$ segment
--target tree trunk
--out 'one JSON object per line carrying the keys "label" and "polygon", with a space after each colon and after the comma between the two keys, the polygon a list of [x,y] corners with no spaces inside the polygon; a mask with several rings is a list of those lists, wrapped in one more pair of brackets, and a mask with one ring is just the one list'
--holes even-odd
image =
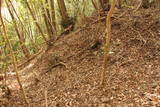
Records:
{"label": "tree trunk", "polygon": [[101,7],[103,10],[104,11],[108,11],[110,6],[109,4],[109,0],[99,0]]}
{"label": "tree trunk", "polygon": [[42,36],[45,41],[47,45],[51,45],[48,41],[43,32],[40,25],[39,24],[36,19],[35,15],[32,10],[27,0],[24,0],[24,2],[25,2],[28,9],[31,14],[32,18],[33,18],[34,22]]}
{"label": "tree trunk", "polygon": [[96,0],[91,0],[92,3],[96,11],[98,11],[98,7],[95,1]]}
{"label": "tree trunk", "polygon": [[65,34],[71,33],[69,32],[72,31],[74,28],[75,22],[74,18],[68,16],[67,9],[66,11],[66,6],[64,0],[57,0],[60,12],[62,18],[61,23],[62,27],[64,28]]}
{"label": "tree trunk", "polygon": [[57,31],[56,25],[56,22],[55,13],[54,0],[50,0],[51,12],[51,20],[52,26],[53,26],[55,30],[55,35]]}
{"label": "tree trunk", "polygon": [[160,0],[154,0],[153,3],[155,8],[160,8]]}
{"label": "tree trunk", "polygon": [[17,23],[16,24],[16,20],[12,11],[11,12],[11,8],[9,6],[8,2],[6,2],[9,12],[14,23],[13,22],[15,30],[19,39],[19,40],[21,47],[22,50],[26,58],[29,59],[30,55],[30,53],[28,49],[25,44],[25,40],[24,35],[20,34]]}
{"label": "tree trunk", "polygon": [[[10,52],[11,52],[11,58],[12,56],[14,70],[16,73],[17,80],[19,84],[20,88],[22,92],[22,94],[24,98],[25,102],[27,105],[28,107],[29,105],[24,89],[20,80],[20,77],[18,73],[17,64],[16,58],[14,53],[13,48],[8,37],[5,25],[2,17],[1,13],[0,11],[0,23],[1,21],[3,32],[3,38],[5,39],[5,43],[8,44]],[[0,0],[0,10],[1,11],[2,1],[3,0]]]}
{"label": "tree trunk", "polygon": [[149,8],[150,6],[149,0],[142,0],[142,7],[145,8]]}
{"label": "tree trunk", "polygon": [[[54,32],[54,27],[52,26],[51,19],[50,11],[48,7],[49,7],[49,5],[48,0],[45,1],[45,6],[42,0],[41,4],[42,8],[42,13],[46,27],[48,35],[50,39],[50,40],[54,40],[55,39],[54,35],[55,37]],[[46,8],[46,6],[47,6],[47,7]]]}
{"label": "tree trunk", "polygon": [[62,16],[62,20],[63,22],[67,21],[69,17],[68,16],[65,4],[64,0],[57,0],[60,12],[61,16]]}

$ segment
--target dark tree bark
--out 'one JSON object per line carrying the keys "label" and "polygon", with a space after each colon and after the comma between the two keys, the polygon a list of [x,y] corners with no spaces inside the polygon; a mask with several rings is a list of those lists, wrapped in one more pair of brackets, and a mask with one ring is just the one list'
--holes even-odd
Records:
{"label": "dark tree bark", "polygon": [[69,17],[68,16],[67,9],[66,11],[66,6],[64,0],[57,0],[60,12],[61,16],[62,16],[62,20],[65,21],[67,21]]}
{"label": "dark tree bark", "polygon": [[149,0],[142,0],[142,7],[145,8],[149,8],[150,6]]}
{"label": "dark tree bark", "polygon": [[75,23],[75,19],[71,17],[69,17],[67,12],[66,7],[64,0],[57,0],[60,12],[62,19],[61,24],[63,27],[66,33],[65,34],[71,33],[69,32],[72,31],[74,28]]}
{"label": "dark tree bark", "polygon": [[109,11],[110,5],[109,4],[109,0],[99,0],[101,7],[103,10],[104,11]]}

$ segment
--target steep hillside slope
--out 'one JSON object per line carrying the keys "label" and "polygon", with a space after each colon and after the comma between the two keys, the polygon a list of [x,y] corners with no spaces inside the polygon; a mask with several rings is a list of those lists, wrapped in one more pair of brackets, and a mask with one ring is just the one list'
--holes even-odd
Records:
{"label": "steep hillside slope", "polygon": [[[114,15],[112,19],[112,34],[111,49],[109,61],[109,66],[110,71],[107,71],[107,75],[110,77],[105,79],[110,81],[106,84],[104,88],[100,87],[100,83],[101,73],[103,69],[103,49],[105,30],[105,21],[103,17],[99,22],[97,17],[95,17],[95,23],[91,22],[92,24],[82,29],[72,33],[68,35],[64,35],[38,59],[34,66],[21,73],[22,80],[29,102],[32,107],[45,107],[45,93],[47,93],[48,105],[50,107],[104,107],[111,106],[115,107],[118,105],[122,107],[129,106],[133,107],[144,106],[144,107],[158,104],[160,93],[159,94],[160,86],[160,19],[160,15],[159,17],[160,10],[142,10],[134,12],[125,10],[123,11],[117,11]],[[14,89],[13,91],[11,88],[12,94],[4,105],[7,105],[7,107],[18,106],[25,106],[19,90]],[[28,76],[29,77],[23,80],[23,78]],[[32,74],[29,76],[27,75]]]}

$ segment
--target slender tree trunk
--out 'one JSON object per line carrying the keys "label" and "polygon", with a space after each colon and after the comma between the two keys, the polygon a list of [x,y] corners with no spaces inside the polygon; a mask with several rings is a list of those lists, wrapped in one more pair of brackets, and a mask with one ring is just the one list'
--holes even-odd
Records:
{"label": "slender tree trunk", "polygon": [[57,32],[56,21],[55,13],[54,0],[50,0],[51,12],[51,20],[52,26],[54,26],[55,31],[55,35],[57,35],[56,32]]}
{"label": "slender tree trunk", "polygon": [[105,75],[107,70],[109,70],[107,66],[108,66],[108,60],[110,48],[111,42],[110,44],[111,38],[111,17],[115,9],[116,1],[117,0],[113,0],[111,7],[106,18],[106,39],[105,37],[106,41],[104,47],[104,60],[103,58],[104,62],[104,68],[102,72],[101,83],[102,86],[106,85],[105,84],[105,82],[110,83],[110,77],[109,77],[111,73],[109,71],[108,78],[107,79],[109,80],[105,81]]}
{"label": "slender tree trunk", "polygon": [[160,8],[160,0],[154,0],[153,3],[155,8]]}
{"label": "slender tree trunk", "polygon": [[33,13],[31,8],[27,0],[24,0],[27,6],[27,7],[29,10],[34,21],[36,26],[37,26],[37,27],[43,38],[48,45],[50,45],[50,43],[48,43],[48,41],[43,32],[38,22],[37,21],[35,16],[34,13]]}
{"label": "slender tree trunk", "polygon": [[[16,10],[13,5],[11,1],[12,0],[8,0],[13,10],[19,21],[22,25],[22,26],[29,37],[29,33],[22,22],[16,11]],[[23,20],[23,17],[22,18]]]}
{"label": "slender tree trunk", "polygon": [[67,21],[69,17],[68,16],[65,4],[64,0],[57,0],[60,12],[61,16],[62,16],[62,20],[63,22]]}
{"label": "slender tree trunk", "polygon": [[92,3],[96,11],[98,11],[98,7],[95,1],[96,0],[91,0]]}
{"label": "slender tree trunk", "polygon": [[45,23],[47,28],[48,34],[50,38],[50,40],[54,41],[55,37],[55,35],[53,34],[55,34],[54,31],[55,33],[55,29],[51,21],[51,14],[50,10],[52,10],[48,7],[50,7],[49,3],[50,4],[48,0],[45,0],[45,4],[44,6],[42,1],[42,6],[43,4],[42,9]]}
{"label": "slender tree trunk", "polygon": [[41,3],[42,7],[42,14],[46,27],[49,38],[51,39],[52,35],[52,33],[49,21],[50,19],[47,15],[45,10],[45,6],[47,6],[43,4],[43,0]]}
{"label": "slender tree trunk", "polygon": [[[24,35],[24,31],[26,33],[28,37],[32,37],[32,33],[30,33],[30,31],[32,32],[32,30],[28,30],[27,29],[22,22],[23,19],[24,22],[24,19],[21,13],[20,14],[22,19],[22,21],[20,18],[17,13],[16,10],[13,5],[11,1],[12,0],[8,0],[13,10],[17,17],[19,22],[21,23],[23,31],[22,31],[21,35]],[[38,48],[38,47],[33,40],[33,38],[28,38],[30,39],[33,46],[33,48],[39,49]],[[31,26],[31,25],[30,24],[30,26]]]}
{"label": "slender tree trunk", "polygon": [[3,38],[5,39],[6,45],[7,43],[11,53],[11,55],[13,62],[14,71],[16,72],[16,77],[21,90],[26,104],[27,104],[28,107],[29,105],[25,92],[21,83],[19,73],[18,75],[17,63],[16,58],[14,53],[13,48],[8,37],[5,25],[2,17],[1,12],[2,0],[0,0],[0,21],[2,25],[3,31]]}
{"label": "slender tree trunk", "polygon": [[30,55],[30,53],[28,49],[25,45],[25,40],[24,35],[21,35],[18,28],[15,17],[14,16],[13,12],[12,12],[10,7],[9,6],[8,2],[6,2],[9,12],[14,23],[13,22],[15,30],[19,39],[19,40],[21,47],[22,50],[26,58],[29,59]]}
{"label": "slender tree trunk", "polygon": [[45,5],[48,7],[45,7],[45,10],[49,20],[51,20],[51,17],[49,9],[49,1],[47,0],[45,0]]}

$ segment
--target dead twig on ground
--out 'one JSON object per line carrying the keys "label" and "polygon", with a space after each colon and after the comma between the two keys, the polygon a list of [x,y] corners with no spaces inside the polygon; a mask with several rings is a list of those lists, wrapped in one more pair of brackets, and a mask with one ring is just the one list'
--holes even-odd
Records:
{"label": "dead twig on ground", "polygon": [[45,103],[46,107],[48,107],[48,103],[47,94],[47,90],[44,91],[45,97]]}
{"label": "dead twig on ground", "polygon": [[139,40],[141,40],[145,43],[143,44],[146,44],[146,41],[142,36],[140,32],[136,30],[132,27],[130,27],[131,29],[132,30],[137,33],[139,37],[137,37],[141,39]]}

